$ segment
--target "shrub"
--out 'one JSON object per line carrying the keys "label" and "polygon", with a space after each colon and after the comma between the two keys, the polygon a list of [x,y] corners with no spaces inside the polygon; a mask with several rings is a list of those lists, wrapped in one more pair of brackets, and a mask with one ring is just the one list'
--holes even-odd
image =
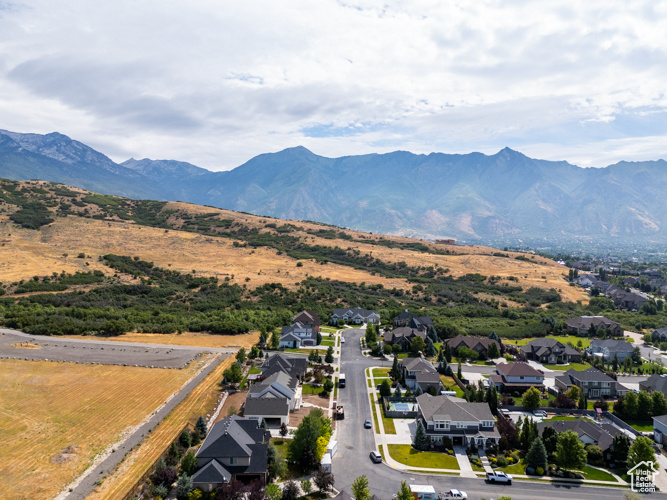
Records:
{"label": "shrub", "polygon": [[540,476],[544,475],[544,469],[541,467],[537,467],[536,472],[536,474]]}
{"label": "shrub", "polygon": [[506,467],[508,464],[508,460],[504,456],[500,456],[497,460],[497,465],[500,467]]}

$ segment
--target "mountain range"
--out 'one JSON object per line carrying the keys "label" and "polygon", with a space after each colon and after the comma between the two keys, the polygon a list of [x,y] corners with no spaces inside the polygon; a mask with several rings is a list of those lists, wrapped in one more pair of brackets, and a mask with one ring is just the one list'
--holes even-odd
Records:
{"label": "mountain range", "polygon": [[667,190],[667,164],[664,160],[637,162],[622,162],[603,168],[581,168],[564,161],[557,162],[533,159],[506,147],[495,155],[434,153],[426,155],[400,151],[390,153],[328,158],[316,155],[302,146],[258,156],[231,171],[213,172],[188,163],[170,160],[131,159],[119,164],[84,144],[61,134],[23,134],[0,130],[0,177],[15,180],[38,179],[62,183],[95,191],[138,199],[177,200],[287,219],[311,220],[362,230],[430,239],[455,238],[463,242],[489,244],[546,241],[579,241],[603,244],[662,244],[667,241],[667,207],[661,198]]}

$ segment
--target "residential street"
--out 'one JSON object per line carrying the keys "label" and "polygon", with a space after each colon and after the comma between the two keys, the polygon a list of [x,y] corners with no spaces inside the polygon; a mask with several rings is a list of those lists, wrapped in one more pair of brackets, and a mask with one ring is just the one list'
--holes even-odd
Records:
{"label": "residential street", "polygon": [[[333,470],[336,488],[351,493],[351,483],[363,473],[367,476],[372,494],[376,494],[383,500],[390,500],[400,487],[400,483],[404,480],[411,484],[432,484],[438,492],[456,488],[467,492],[470,499],[481,499],[494,500],[503,495],[509,496],[514,500],[561,500],[565,499],[578,500],[604,499],[609,500],[623,499],[624,489],[592,486],[584,486],[532,481],[515,481],[512,486],[489,485],[480,478],[474,479],[450,475],[403,472],[392,468],[385,464],[373,464],[369,458],[369,451],[376,449],[374,430],[363,428],[364,419],[373,419],[367,395],[367,388],[364,370],[369,367],[381,365],[381,361],[362,356],[358,339],[366,332],[360,329],[348,329],[343,331],[346,340],[341,353],[341,373],[345,373],[347,379],[346,388],[339,389],[338,400],[345,408],[345,419],[338,424],[338,450],[333,460]],[[469,366],[470,373],[493,368],[478,366]],[[650,497],[659,497],[665,494],[655,494]],[[390,362],[384,361],[385,366],[390,366]]]}

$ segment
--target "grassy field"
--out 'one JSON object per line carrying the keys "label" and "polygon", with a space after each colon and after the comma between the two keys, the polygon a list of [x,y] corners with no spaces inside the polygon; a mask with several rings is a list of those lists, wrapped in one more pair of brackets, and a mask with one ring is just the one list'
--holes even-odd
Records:
{"label": "grassy field", "polygon": [[386,417],[384,411],[380,402],[378,402],[380,416],[382,419],[385,434],[396,434],[395,425],[393,419]]}
{"label": "grassy field", "polygon": [[429,452],[420,452],[416,450],[409,445],[389,444],[388,446],[390,456],[397,462],[414,467],[436,468],[445,469],[459,470],[458,462],[455,457],[443,453]]}
{"label": "grassy field", "polygon": [[[0,429],[0,498],[48,498],[54,496],[88,466],[92,458],[114,442],[127,429],[139,424],[192,376],[204,361],[197,361],[184,370],[171,370],[99,365],[84,365],[43,361],[0,360],[0,414],[2,418]],[[60,455],[69,446],[75,453]]]}
{"label": "grassy field", "polygon": [[199,416],[210,413],[219,397],[220,393],[219,383],[222,378],[222,372],[232,364],[234,358],[230,357],[225,360],[214,370],[189,394],[187,398],[170,413],[151,434],[144,439],[143,443],[130,454],[125,459],[119,466],[86,500],[93,500],[106,499],[111,500],[123,497],[136,483],[167,448],[172,441],[177,438],[178,434],[187,422],[194,423]]}
{"label": "grassy field", "polygon": [[451,376],[441,375],[440,374],[440,378],[444,386],[451,390],[456,391],[456,397],[464,397],[464,392],[458,385]]}
{"label": "grassy field", "polygon": [[233,346],[243,347],[247,350],[259,341],[259,332],[253,332],[245,334],[233,335],[218,335],[194,332],[185,332],[181,334],[155,334],[127,333],[116,337],[82,336],[64,336],[58,338],[66,338],[96,340],[114,342],[125,342],[191,346],[201,347],[222,348]]}
{"label": "grassy field", "polygon": [[388,368],[374,368],[372,372],[374,378],[388,378],[389,376],[389,371],[392,369]]}
{"label": "grassy field", "polygon": [[[560,342],[564,344],[570,342],[577,347],[580,340],[582,344],[581,348],[586,348],[591,344],[591,340],[586,338],[574,336],[553,336],[549,335],[548,338],[553,338]],[[516,341],[512,340],[503,340],[503,342],[508,344],[512,343],[520,346],[528,344],[530,341],[535,340],[535,337],[531,338],[520,339]]]}

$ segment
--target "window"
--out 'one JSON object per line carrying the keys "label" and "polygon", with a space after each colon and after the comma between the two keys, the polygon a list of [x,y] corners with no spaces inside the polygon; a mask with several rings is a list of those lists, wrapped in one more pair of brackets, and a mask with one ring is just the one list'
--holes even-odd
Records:
{"label": "window", "polygon": [[457,422],[457,428],[463,428],[467,427],[466,423],[464,422]]}
{"label": "window", "polygon": [[238,460],[238,458],[236,457],[230,457],[230,465],[236,465]]}
{"label": "window", "polygon": [[602,387],[610,387],[610,382],[603,382],[602,385]]}

